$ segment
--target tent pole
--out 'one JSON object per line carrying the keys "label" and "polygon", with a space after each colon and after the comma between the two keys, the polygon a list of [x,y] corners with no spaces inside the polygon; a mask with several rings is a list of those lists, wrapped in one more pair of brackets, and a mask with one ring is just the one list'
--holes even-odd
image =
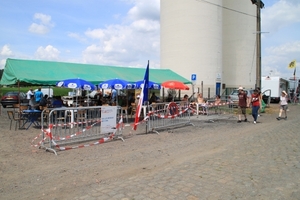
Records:
{"label": "tent pole", "polygon": [[[0,117],[2,114],[2,106],[0,104]],[[2,91],[2,87],[0,87],[0,95]]]}
{"label": "tent pole", "polygon": [[20,103],[21,105],[20,98],[20,82],[18,79],[18,97],[19,109],[19,113],[21,110],[21,108]]}

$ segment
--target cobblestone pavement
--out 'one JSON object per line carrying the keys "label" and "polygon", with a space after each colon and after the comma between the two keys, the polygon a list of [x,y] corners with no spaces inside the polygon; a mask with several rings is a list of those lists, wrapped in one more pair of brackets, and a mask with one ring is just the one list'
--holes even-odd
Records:
{"label": "cobblestone pavement", "polygon": [[[211,199],[285,199],[300,199],[300,114],[300,105],[291,105],[287,120],[276,121],[277,114],[266,114],[259,118],[257,124],[253,124],[252,117],[248,117],[249,121],[238,124],[234,119],[221,118],[217,116],[208,116],[193,117],[194,127],[185,127],[171,130],[172,137],[178,138],[177,148],[181,148],[182,152],[177,159],[168,155],[173,153],[164,148],[159,149],[164,156],[157,158],[165,160],[164,164],[146,166],[130,176],[113,178],[92,186],[74,199],[76,200],[89,199],[144,200],[150,199],[163,200],[180,199],[184,200]],[[193,134],[198,134],[197,140],[193,136],[191,141],[181,144],[180,139],[184,133]],[[160,135],[167,134],[163,131]]]}

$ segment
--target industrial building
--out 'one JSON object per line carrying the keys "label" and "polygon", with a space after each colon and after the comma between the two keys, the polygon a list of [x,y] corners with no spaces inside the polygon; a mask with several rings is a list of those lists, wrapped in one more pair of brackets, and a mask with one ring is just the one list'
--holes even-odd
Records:
{"label": "industrial building", "polygon": [[[245,88],[254,88],[256,81],[256,24],[256,13],[257,7],[252,4],[250,0],[162,0],[160,4],[161,14],[161,68],[170,69],[184,77],[194,82],[194,92],[203,92],[205,97],[211,97],[217,94],[223,94],[228,93],[234,88],[241,86]],[[188,93],[192,93],[191,89]]]}

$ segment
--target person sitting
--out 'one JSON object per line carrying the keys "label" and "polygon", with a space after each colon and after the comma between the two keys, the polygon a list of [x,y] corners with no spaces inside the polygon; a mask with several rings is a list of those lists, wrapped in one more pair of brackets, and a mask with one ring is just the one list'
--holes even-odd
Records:
{"label": "person sitting", "polygon": [[98,90],[93,90],[92,92],[87,95],[92,99],[95,99],[98,93]]}
{"label": "person sitting", "polygon": [[131,114],[132,110],[132,106],[131,108],[132,103],[135,103],[134,93],[130,93],[129,97],[128,98],[128,113]]}
{"label": "person sitting", "polygon": [[149,104],[156,103],[157,103],[159,99],[155,94],[153,91],[152,95],[149,100]]}
{"label": "person sitting", "polygon": [[139,103],[140,95],[137,95],[137,96],[134,103],[135,103],[136,107]]}
{"label": "person sitting", "polygon": [[189,103],[189,98],[187,94],[185,94],[180,104],[182,108],[183,107],[187,107]]}
{"label": "person sitting", "polygon": [[96,100],[96,105],[98,106],[102,106],[104,100],[103,99],[103,94],[101,90],[98,90],[97,94],[94,96],[95,102]]}
{"label": "person sitting", "polygon": [[196,101],[198,105],[199,109],[199,113],[203,114],[207,114],[207,106],[202,94],[203,93],[198,93],[198,95]]}
{"label": "person sitting", "polygon": [[221,102],[221,98],[220,95],[216,95],[216,96],[215,100],[214,105],[218,106]]}
{"label": "person sitting", "polygon": [[64,106],[63,102],[60,96],[54,96],[53,99],[51,106],[51,107],[56,108],[58,108]]}
{"label": "person sitting", "polygon": [[29,101],[29,108],[30,110],[34,110],[39,109],[39,105],[35,100],[35,96],[33,95],[31,95],[31,97]]}
{"label": "person sitting", "polygon": [[220,107],[221,102],[221,98],[220,95],[216,95],[215,102],[214,103],[215,113],[217,113],[217,110],[221,111],[219,105]]}
{"label": "person sitting", "polygon": [[187,94],[186,95],[185,94],[182,100],[182,101],[187,102],[188,102],[188,98],[189,98]]}
{"label": "person sitting", "polygon": [[197,97],[197,103],[200,104],[205,104],[205,101],[202,95],[202,93],[199,93]]}
{"label": "person sitting", "polygon": [[48,94],[44,95],[42,99],[40,101],[39,106],[43,106],[43,107],[47,106],[48,99],[48,95],[46,95]]}
{"label": "person sitting", "polygon": [[167,99],[166,98],[167,102],[172,102],[173,101],[173,97],[171,93],[169,93]]}

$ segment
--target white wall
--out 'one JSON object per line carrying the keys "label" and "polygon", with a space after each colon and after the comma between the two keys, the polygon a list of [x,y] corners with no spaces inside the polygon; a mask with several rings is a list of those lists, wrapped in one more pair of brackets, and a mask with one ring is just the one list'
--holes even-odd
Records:
{"label": "white wall", "polygon": [[220,0],[210,0],[209,3],[199,0],[174,0],[170,1],[164,0],[161,3],[161,68],[167,68],[172,70],[188,79],[190,79],[192,73],[197,73],[197,80],[195,88],[200,87],[201,81],[204,83],[204,96],[207,96],[207,88],[211,88],[211,96],[215,95],[215,89],[216,79],[219,73],[222,83],[226,83],[226,86],[235,87],[242,85],[249,88],[255,85],[255,65],[256,61],[254,55],[255,40],[256,18],[227,10],[222,8],[222,6],[228,7],[240,11],[256,15],[256,7],[248,0],[228,0],[224,1]]}
{"label": "white wall", "polygon": [[[256,16],[256,6],[247,0],[227,0],[223,2],[223,6],[240,12],[234,12],[230,10],[224,9],[223,12],[223,83],[225,83],[227,87],[236,87],[240,85],[246,88],[254,88],[256,81]],[[249,14],[249,15],[239,13],[241,12]]]}
{"label": "white wall", "polygon": [[[161,1],[161,68],[168,68],[189,79],[192,73],[197,73],[197,83],[199,87],[202,80],[206,86],[214,87],[215,83],[216,75],[222,71],[222,9],[200,1],[190,0],[174,0],[170,1]],[[219,5],[223,4],[221,0],[212,1]]]}

